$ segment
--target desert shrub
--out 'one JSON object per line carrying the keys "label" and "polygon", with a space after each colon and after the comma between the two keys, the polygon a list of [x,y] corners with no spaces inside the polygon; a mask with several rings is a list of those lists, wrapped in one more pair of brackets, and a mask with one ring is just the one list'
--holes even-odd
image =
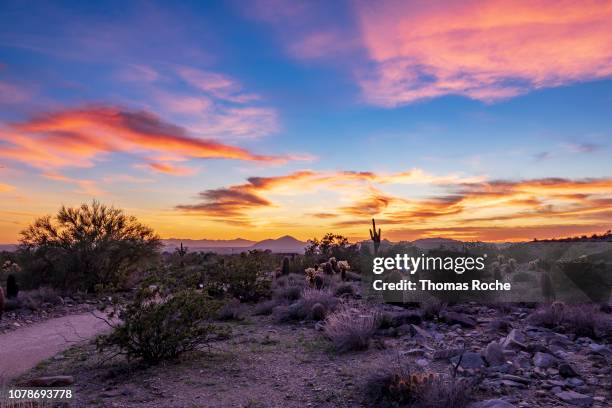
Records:
{"label": "desert shrub", "polygon": [[311,313],[313,320],[319,321],[324,320],[325,317],[327,312],[325,306],[320,303],[317,303],[313,305],[311,309]]}
{"label": "desert shrub", "polygon": [[306,248],[304,257],[307,263],[310,265],[332,258],[349,261],[347,262],[356,268],[360,268],[359,255],[359,246],[355,244],[351,244],[346,237],[338,234],[330,233],[326,233],[320,240],[316,238],[309,240]]}
{"label": "desert shrub", "polygon": [[537,282],[537,278],[529,273],[527,272],[518,272],[514,275],[513,280],[513,282]]}
{"label": "desert shrub", "polygon": [[347,271],[346,274],[346,280],[351,281],[361,281],[362,279],[360,274],[349,271]]}
{"label": "desert shrub", "polygon": [[235,299],[232,299],[219,308],[216,314],[216,318],[223,321],[238,320],[243,320],[246,313],[246,305],[241,304],[239,300]]}
{"label": "desert shrub", "polygon": [[612,335],[612,319],[609,315],[602,313],[597,305],[591,304],[567,305],[561,302],[554,302],[549,305],[542,306],[529,316],[529,320],[532,324],[549,328],[559,329],[580,336],[608,338]]}
{"label": "desert shrub", "polygon": [[379,325],[379,315],[377,312],[351,307],[345,305],[339,310],[327,316],[324,330],[325,334],[332,342],[337,351],[341,352],[368,349],[370,339]]}
{"label": "desert shrub", "polygon": [[229,256],[220,258],[216,265],[216,271],[213,277],[212,275],[207,284],[207,291],[212,294],[219,292],[244,302],[256,302],[264,298],[269,298],[271,294],[271,278],[269,271],[273,270],[276,259],[269,251],[264,251],[252,250],[236,256]]}
{"label": "desert shrub", "polygon": [[286,287],[290,286],[305,287],[306,285],[306,281],[304,275],[294,273],[290,273],[290,274],[282,276],[276,279],[274,283],[274,287]]}
{"label": "desert shrub", "polygon": [[445,377],[432,373],[411,373],[406,369],[397,369],[380,366],[365,382],[365,395],[367,403],[377,407],[386,408],[395,408],[399,407],[412,408],[464,408],[471,402],[474,389],[473,384],[463,379],[459,380],[453,377]]}
{"label": "desert shrub", "polygon": [[355,294],[355,289],[353,285],[349,283],[345,283],[337,286],[334,291],[335,296],[341,297],[344,296],[353,297]]}
{"label": "desert shrub", "polygon": [[298,286],[288,286],[275,289],[273,293],[273,298],[282,301],[287,301],[292,302],[297,300],[301,298],[302,294],[302,288]]}
{"label": "desert shrub", "polygon": [[255,305],[253,312],[253,314],[257,316],[266,315],[270,315],[272,314],[275,307],[279,305],[278,301],[273,299],[274,300],[269,300],[261,302]]}
{"label": "desert shrub", "polygon": [[97,286],[123,287],[132,275],[144,264],[155,258],[160,245],[159,239],[151,229],[138,222],[136,218],[125,215],[122,210],[108,207],[94,200],[91,205],[85,204],[75,208],[62,207],[55,216],[46,216],[38,219],[21,233],[19,252],[22,269],[22,276],[29,287],[48,285],[64,289],[75,289],[91,291]]}
{"label": "desert shrub", "polygon": [[425,319],[430,320],[439,318],[445,310],[447,306],[446,302],[444,302],[438,299],[433,298],[420,303],[420,308],[421,316]]}
{"label": "desert shrub", "polygon": [[211,320],[218,308],[218,304],[201,294],[193,290],[186,290],[170,295],[162,295],[156,288],[142,288],[134,300],[125,307],[116,310],[116,315],[121,322],[110,334],[101,336],[97,340],[98,350],[102,352],[110,348],[117,349],[120,354],[126,355],[128,359],[141,359],[148,364],[156,364],[162,361],[177,358],[184,353],[195,350],[207,344],[213,336],[222,332],[220,328],[212,323]]}
{"label": "desert shrub", "polygon": [[28,291],[22,292],[17,300],[19,306],[32,310],[39,310],[43,304],[58,305],[64,303],[58,291],[49,287],[40,287],[40,288]]}
{"label": "desert shrub", "polygon": [[302,298],[298,301],[288,306],[286,305],[277,306],[273,312],[275,320],[281,322],[285,322],[305,320],[313,320],[313,306],[318,303],[322,305],[327,312],[334,311],[340,301],[334,296],[331,291],[325,289],[321,290],[310,288],[305,288],[302,293]]}

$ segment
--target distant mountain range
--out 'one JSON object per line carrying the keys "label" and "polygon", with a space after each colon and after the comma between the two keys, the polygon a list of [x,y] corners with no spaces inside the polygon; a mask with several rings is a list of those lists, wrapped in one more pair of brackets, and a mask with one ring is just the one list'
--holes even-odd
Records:
{"label": "distant mountain range", "polygon": [[[228,240],[219,240],[203,239],[199,240],[174,238],[166,239],[162,239],[162,251],[173,252],[181,243],[191,251],[215,252],[221,254],[227,254],[238,253],[253,249],[264,250],[270,250],[276,253],[303,253],[307,243],[288,235],[274,239],[267,239],[260,241],[255,241],[239,238]],[[452,239],[444,238],[426,238],[413,241],[406,241],[405,244],[411,244],[424,250],[435,249],[441,247],[452,250],[457,250],[463,248],[464,242]],[[0,244],[0,251],[14,251],[18,246],[14,244]],[[384,249],[389,247],[395,243],[384,239],[380,248]],[[371,247],[373,243],[369,240],[359,242],[359,244]],[[498,243],[496,245],[499,247],[510,244]]]}
{"label": "distant mountain range", "polygon": [[304,249],[307,243],[300,241],[293,237],[288,235],[275,239],[268,239],[258,242],[240,238],[229,240],[212,240],[204,239],[200,240],[182,239],[171,238],[162,240],[164,251],[174,251],[175,248],[179,247],[181,243],[192,251],[208,251],[225,254],[230,253],[237,253],[252,249],[265,250],[270,250],[276,253],[304,253]]}

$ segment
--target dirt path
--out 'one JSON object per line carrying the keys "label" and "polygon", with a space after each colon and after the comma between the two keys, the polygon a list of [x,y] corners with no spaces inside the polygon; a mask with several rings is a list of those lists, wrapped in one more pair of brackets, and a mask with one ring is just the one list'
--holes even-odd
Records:
{"label": "dirt path", "polygon": [[77,343],[91,338],[109,328],[107,324],[90,313],[81,313],[52,319],[4,334],[0,336],[0,383],[25,373],[41,361],[49,358]]}

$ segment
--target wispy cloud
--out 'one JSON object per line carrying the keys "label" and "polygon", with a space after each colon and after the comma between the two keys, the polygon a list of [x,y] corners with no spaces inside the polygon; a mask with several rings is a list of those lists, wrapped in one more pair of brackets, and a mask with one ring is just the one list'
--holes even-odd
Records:
{"label": "wispy cloud", "polygon": [[144,111],[132,111],[118,107],[108,106],[90,106],[40,115],[36,118],[28,121],[11,125],[1,131],[0,138],[6,145],[0,152],[0,156],[41,168],[47,168],[77,166],[92,166],[94,162],[109,154],[119,152],[128,153],[144,159],[152,154],[173,155],[182,159],[230,159],[267,162],[284,161],[282,157],[257,154],[245,149],[225,144],[212,140],[193,137],[182,127],[164,121],[152,113]]}

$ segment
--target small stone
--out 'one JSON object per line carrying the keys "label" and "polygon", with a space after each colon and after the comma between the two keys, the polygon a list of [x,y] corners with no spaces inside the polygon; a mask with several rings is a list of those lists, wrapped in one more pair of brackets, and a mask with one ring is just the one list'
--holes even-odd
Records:
{"label": "small stone", "polygon": [[516,406],[506,401],[499,399],[490,399],[492,400],[488,400],[480,402],[479,402],[469,405],[469,408],[516,408]]}
{"label": "small stone", "polygon": [[541,352],[537,352],[534,356],[533,358],[533,362],[535,366],[540,368],[544,368],[544,369],[552,367],[556,361],[555,357],[550,354]]}
{"label": "small stone", "polygon": [[604,355],[608,355],[612,354],[612,351],[605,345],[603,345],[595,343],[591,343],[590,345],[589,343],[589,349],[594,353]]}
{"label": "small stone", "polygon": [[476,327],[477,323],[474,319],[469,316],[460,313],[452,312],[446,312],[442,317],[447,323],[452,324],[457,324],[463,327],[468,328],[472,328]]}
{"label": "small stone", "polygon": [[522,349],[526,348],[526,337],[522,332],[517,329],[512,329],[508,335],[504,339],[501,344],[503,348],[522,348]]}
{"label": "small stone", "polygon": [[487,346],[484,352],[484,357],[487,362],[490,366],[497,366],[503,364],[505,361],[503,350],[499,343],[495,342],[490,342]]}
{"label": "small stone", "polygon": [[411,350],[404,351],[402,354],[409,356],[420,357],[424,355],[425,354],[425,350],[421,349],[409,349]]}
{"label": "small stone", "polygon": [[481,368],[485,365],[484,361],[479,353],[471,352],[467,352],[462,355],[456,356],[451,359],[451,363],[455,364],[459,363],[460,367],[467,369],[472,369]]}
{"label": "small stone", "polygon": [[562,391],[564,392],[557,393],[556,396],[565,402],[575,405],[583,407],[587,407],[591,405],[593,401],[592,397],[588,395],[578,393],[574,391]]}
{"label": "small stone", "polygon": [[421,367],[425,367],[429,365],[429,361],[425,359],[421,358],[416,360],[415,363]]}
{"label": "small stone", "polygon": [[577,377],[578,373],[574,370],[572,366],[565,362],[560,364],[558,368],[559,372],[560,375],[565,378],[570,377]]}
{"label": "small stone", "polygon": [[433,359],[436,360],[444,359],[448,359],[461,354],[464,350],[462,349],[439,349],[441,350],[436,350],[433,355]]}

